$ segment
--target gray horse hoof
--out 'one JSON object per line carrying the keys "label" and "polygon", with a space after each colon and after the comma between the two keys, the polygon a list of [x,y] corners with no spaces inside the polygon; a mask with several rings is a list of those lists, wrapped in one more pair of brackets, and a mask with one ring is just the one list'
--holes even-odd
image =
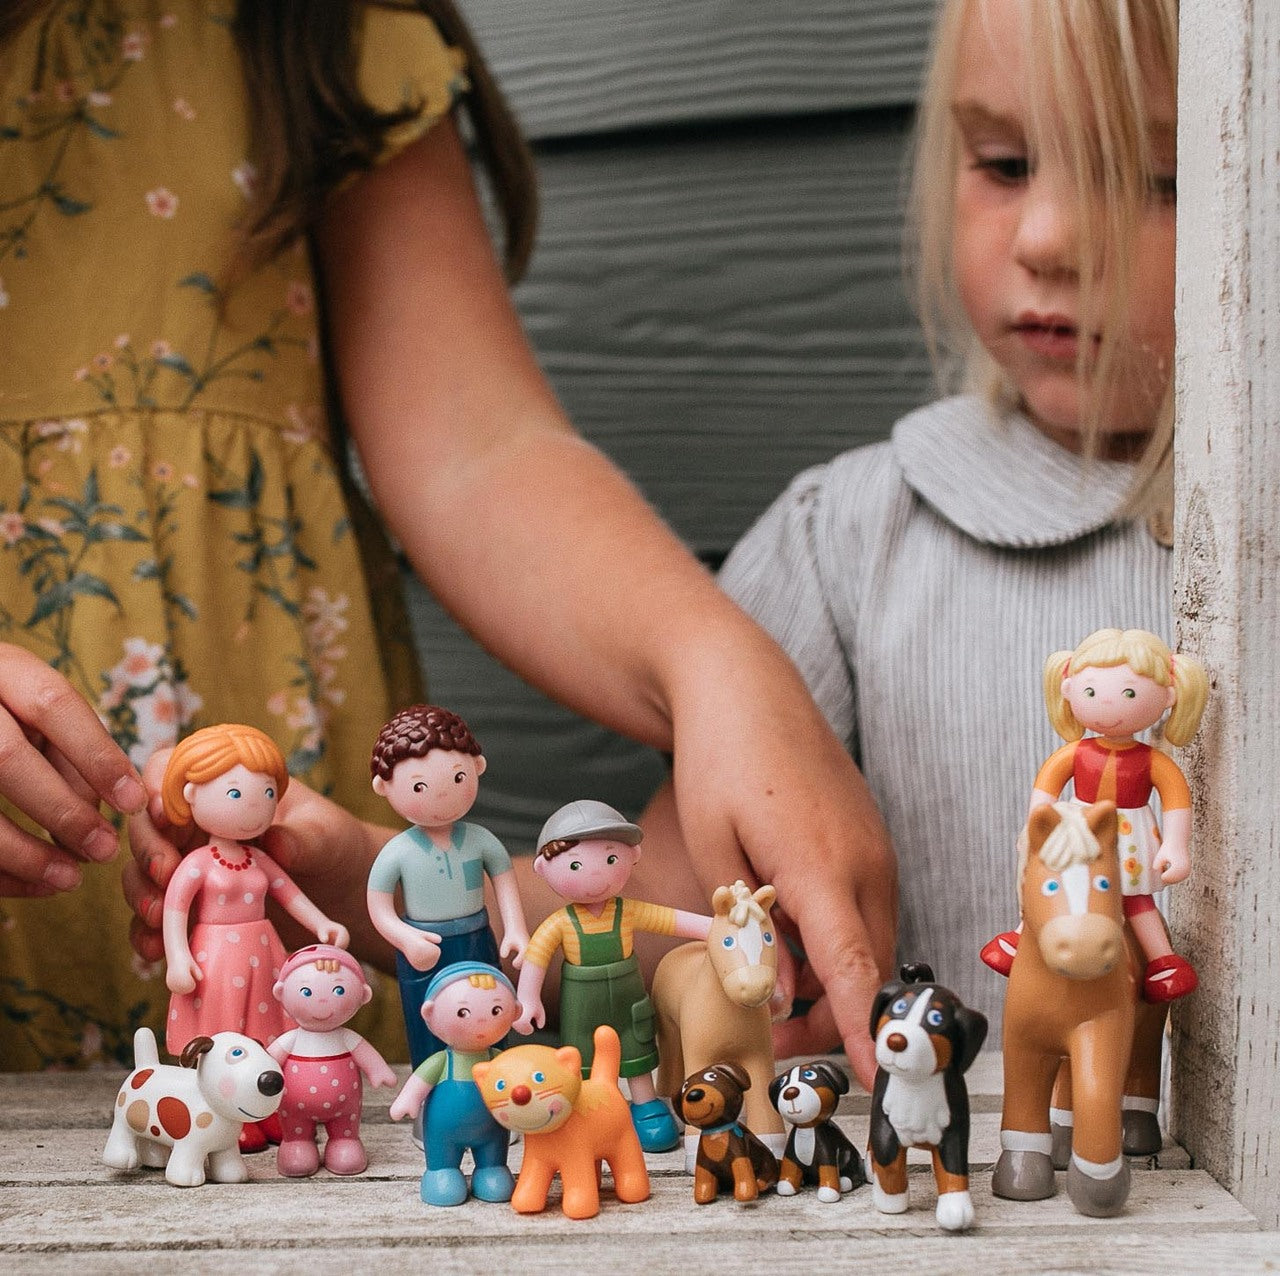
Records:
{"label": "gray horse hoof", "polygon": [[1123,1150],[1126,1155],[1147,1157],[1158,1154],[1163,1147],[1163,1138],[1156,1115],[1148,1111],[1125,1109],[1122,1115],[1123,1127]]}
{"label": "gray horse hoof", "polygon": [[1078,1213],[1093,1217],[1111,1217],[1120,1214],[1124,1209],[1130,1190],[1130,1171],[1128,1162],[1122,1160],[1120,1169],[1110,1178],[1105,1180],[1096,1179],[1080,1170],[1073,1159],[1067,1170],[1066,1186],[1070,1198]]}
{"label": "gray horse hoof", "polygon": [[1039,1200],[1051,1197],[1056,1189],[1053,1165],[1048,1154],[1041,1152],[1003,1150],[1000,1155],[993,1170],[992,1185],[993,1194],[1006,1199],[1021,1200]]}
{"label": "gray horse hoof", "polygon": [[1073,1126],[1051,1122],[1050,1129],[1052,1142],[1051,1155],[1051,1162],[1055,1170],[1065,1170],[1069,1165],[1071,1154],[1073,1131]]}

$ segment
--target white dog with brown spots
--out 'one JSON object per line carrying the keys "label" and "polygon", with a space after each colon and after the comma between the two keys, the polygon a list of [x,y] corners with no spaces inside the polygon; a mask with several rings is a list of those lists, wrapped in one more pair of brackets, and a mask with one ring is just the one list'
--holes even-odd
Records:
{"label": "white dog with brown spots", "polygon": [[278,1111],[285,1083],[279,1066],[259,1043],[238,1033],[227,1032],[194,1038],[183,1051],[179,1066],[161,1064],[154,1034],[144,1026],[134,1036],[135,1067],[122,1085],[116,1103],[113,1125],[102,1157],[106,1166],[131,1171],[141,1165],[164,1168],[167,1181],[178,1186],[200,1186],[208,1177],[217,1182],[244,1182],[249,1176],[237,1144],[244,1123],[263,1120]]}

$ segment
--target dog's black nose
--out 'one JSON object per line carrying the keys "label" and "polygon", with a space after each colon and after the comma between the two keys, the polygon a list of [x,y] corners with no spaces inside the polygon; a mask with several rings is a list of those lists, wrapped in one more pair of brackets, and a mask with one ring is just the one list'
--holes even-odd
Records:
{"label": "dog's black nose", "polygon": [[781,1097],[787,1100],[793,1100],[799,1096],[800,1092],[798,1087],[793,1085],[785,1088],[782,1092]]}
{"label": "dog's black nose", "polygon": [[261,1073],[257,1082],[257,1088],[260,1093],[269,1097],[277,1095],[283,1090],[284,1080],[282,1073],[274,1070]]}
{"label": "dog's black nose", "polygon": [[705,1097],[705,1093],[700,1087],[696,1087],[686,1092],[685,1097],[687,1100],[695,1103],[701,1102]]}

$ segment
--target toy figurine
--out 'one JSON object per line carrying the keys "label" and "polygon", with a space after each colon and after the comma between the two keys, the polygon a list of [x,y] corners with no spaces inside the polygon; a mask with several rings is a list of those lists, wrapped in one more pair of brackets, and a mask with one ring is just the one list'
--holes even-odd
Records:
{"label": "toy figurine", "polygon": [[627,1105],[618,1088],[621,1045],[616,1031],[604,1024],[594,1032],[592,1070],[584,1080],[581,1053],[571,1045],[556,1049],[535,1045],[521,1045],[502,1052],[491,1062],[474,1064],[473,1075],[488,1108],[503,1128],[524,1133],[524,1160],[511,1202],[518,1213],[537,1213],[545,1209],[549,1187],[558,1171],[563,1185],[562,1210],[567,1217],[586,1220],[599,1212],[599,1171],[602,1161],[609,1164],[618,1201],[634,1204],[647,1199],[651,1191],[643,1154]]}
{"label": "toy figurine", "polygon": [[522,1013],[515,1027],[524,1034],[545,1021],[541,993],[548,967],[557,949],[562,949],[560,1024],[562,1041],[579,1049],[585,1070],[591,1067],[594,1030],[603,1023],[612,1026],[622,1041],[621,1075],[627,1077],[636,1129],[645,1151],[667,1151],[679,1143],[679,1131],[667,1106],[658,1097],[650,1072],[658,1065],[653,1012],[633,948],[634,930],[705,940],[713,919],[619,896],[640,857],[641,829],[601,801],[579,800],[561,807],[547,820],[540,834],[534,868],[568,904],[541,923],[530,940],[518,987]]}
{"label": "toy figurine", "polygon": [[798,1064],[773,1080],[768,1089],[770,1099],[782,1121],[790,1127],[776,1190],[780,1196],[795,1195],[803,1184],[817,1185],[818,1201],[830,1203],[867,1182],[862,1157],[834,1120],[840,1097],[849,1092],[849,1079],[840,1067],[823,1059]]}
{"label": "toy figurine", "polygon": [[966,1230],[975,1220],[968,1179],[969,1105],[964,1075],[984,1043],[988,1026],[985,1016],[964,1006],[954,994],[936,984],[931,967],[921,963],[902,966],[900,980],[883,985],[873,1003],[870,1024],[878,1067],[872,1095],[869,1160],[873,1176],[873,1202],[881,1213],[903,1213],[908,1207],[907,1148],[927,1147],[932,1153],[937,1192],[936,1220],[948,1231]]}
{"label": "toy figurine", "polygon": [[286,1031],[269,1046],[269,1053],[282,1066],[286,1088],[280,1110],[282,1133],[277,1163],[280,1175],[302,1178],[314,1174],[322,1163],[316,1140],[317,1124],[323,1124],[327,1137],[323,1157],[324,1168],[337,1175],[356,1175],[367,1167],[367,1157],[360,1135],[362,1073],[373,1086],[394,1086],[396,1076],[378,1051],[345,1024],[374,994],[355,958],[341,948],[325,945],[301,948],[287,959],[271,992],[298,1027]]}
{"label": "toy figurine", "polygon": [[[1146,957],[1142,994],[1151,1002],[1170,1002],[1193,991],[1199,981],[1189,961],[1174,952],[1151,894],[1158,887],[1183,881],[1190,872],[1191,805],[1189,788],[1179,768],[1167,754],[1135,739],[1137,733],[1153,727],[1168,710],[1163,738],[1177,747],[1187,743],[1197,732],[1209,690],[1205,670],[1191,657],[1175,654],[1155,635],[1143,630],[1102,629],[1090,635],[1073,652],[1061,651],[1050,656],[1044,668],[1044,691],[1051,724],[1068,743],[1045,762],[1036,779],[1029,811],[1058,799],[1068,781],[1074,781],[1074,799],[1084,805],[1107,799],[1118,806],[1120,879],[1126,917]],[[981,958],[1000,973],[1008,974],[1019,933],[1008,931],[987,943]],[[1159,795],[1164,821],[1163,839],[1149,800],[1153,790]]]}
{"label": "toy figurine", "polygon": [[736,1201],[749,1202],[778,1182],[779,1168],[775,1154],[738,1120],[745,1094],[751,1087],[751,1078],[736,1064],[720,1062],[686,1078],[678,1096],[678,1109],[685,1122],[699,1131],[694,1175],[694,1203],[706,1204],[716,1200],[720,1187],[732,1188]]}
{"label": "toy figurine", "polygon": [[[687,1073],[697,1072],[718,1062],[736,1063],[751,1080],[745,1102],[747,1124],[777,1156],[786,1144],[783,1122],[767,1096],[775,1072],[770,1016],[777,975],[778,946],[769,911],[777,898],[773,886],[763,885],[753,893],[739,880],[731,887],[718,887],[712,898],[713,923],[705,942],[685,944],[664,955],[653,977],[652,996],[657,1016],[659,1057],[658,1092],[674,1100]],[[692,1133],[686,1137],[688,1168],[692,1169],[697,1139]]]}
{"label": "toy figurine", "polygon": [[[1006,993],[1003,1042],[1004,1094],[1000,1153],[992,1177],[994,1195],[1020,1201],[1050,1197],[1056,1191],[1049,1104],[1060,1059],[1067,1056],[1075,1116],[1066,1187],[1079,1213],[1107,1217],[1122,1211],[1129,1192],[1129,1168],[1122,1149],[1122,1100],[1133,1043],[1141,954],[1125,921],[1120,890],[1116,808],[1109,800],[1085,807],[1067,801],[1035,808],[1020,841],[1019,879],[1024,929],[1012,966]],[[1162,1018],[1164,1007],[1147,1007]]]}
{"label": "toy figurine", "polygon": [[277,1111],[284,1091],[284,1079],[276,1063],[259,1044],[239,1033],[226,1032],[194,1038],[181,1053],[179,1066],[160,1064],[155,1035],[143,1026],[134,1035],[135,1067],[119,1090],[111,1132],[103,1153],[104,1164],[114,1169],[133,1170],[140,1165],[164,1168],[167,1181],[177,1186],[200,1186],[208,1177],[217,1182],[245,1182],[249,1174],[237,1144],[245,1120],[263,1121]]}
{"label": "toy figurine", "polygon": [[[411,827],[389,840],[375,859],[368,878],[368,911],[375,926],[397,951],[397,971],[410,1054],[415,1069],[447,1044],[430,1031],[419,1013],[432,972],[465,960],[497,967],[500,956],[512,956],[518,968],[529,938],[509,855],[492,832],[461,819],[473,806],[486,762],[479,745],[461,718],[447,709],[418,704],[396,714],[381,730],[371,757],[372,786]],[[484,908],[484,876],[492,882],[503,924],[504,936],[500,951]],[[405,912],[398,916],[394,899],[397,886],[402,890]]]}
{"label": "toy figurine", "polygon": [[394,1121],[421,1113],[426,1161],[420,1191],[422,1202],[436,1206],[458,1206],[468,1198],[468,1186],[461,1169],[463,1154],[469,1148],[475,1163],[470,1189],[477,1199],[496,1203],[510,1200],[515,1182],[506,1164],[509,1135],[490,1113],[475,1081],[477,1066],[493,1057],[519,1012],[515,989],[500,969],[478,962],[457,962],[436,973],[428,985],[421,1015],[433,1036],[446,1042],[446,1047],[426,1060],[411,1076],[389,1110]]}
{"label": "toy figurine", "polygon": [[[225,1030],[242,1032],[268,1045],[293,1023],[271,993],[285,960],[285,949],[265,910],[268,896],[322,942],[347,947],[348,930],[322,913],[275,862],[252,842],[269,828],[289,780],[281,752],[270,737],[250,726],[224,724],[199,730],[176,745],[164,772],[161,794],[167,819],[177,828],[194,824],[208,835],[208,842],[186,853],[165,892],[162,929],[171,999],[166,1031],[166,1047],[176,1056],[192,1038]],[[266,1134],[256,1126],[245,1126],[242,1151],[266,1147]]]}

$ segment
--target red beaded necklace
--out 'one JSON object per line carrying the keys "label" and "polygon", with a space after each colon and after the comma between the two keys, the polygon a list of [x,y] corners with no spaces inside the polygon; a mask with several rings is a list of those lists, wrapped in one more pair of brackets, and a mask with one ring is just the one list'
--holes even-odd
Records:
{"label": "red beaded necklace", "polygon": [[234,871],[243,871],[252,865],[253,861],[252,852],[248,847],[244,847],[245,859],[239,862],[228,861],[219,852],[216,845],[211,844],[210,849],[215,860],[222,865]]}

